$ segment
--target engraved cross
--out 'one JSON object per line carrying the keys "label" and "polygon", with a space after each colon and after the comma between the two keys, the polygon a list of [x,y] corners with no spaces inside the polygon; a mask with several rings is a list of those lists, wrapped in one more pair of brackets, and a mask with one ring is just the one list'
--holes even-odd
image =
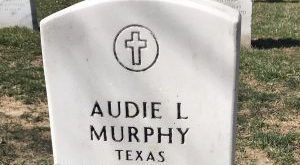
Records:
{"label": "engraved cross", "polygon": [[132,65],[141,65],[141,50],[146,48],[147,46],[147,40],[144,40],[140,38],[140,32],[133,31],[135,32],[131,32],[131,39],[125,40],[125,47],[131,49],[132,57]]}

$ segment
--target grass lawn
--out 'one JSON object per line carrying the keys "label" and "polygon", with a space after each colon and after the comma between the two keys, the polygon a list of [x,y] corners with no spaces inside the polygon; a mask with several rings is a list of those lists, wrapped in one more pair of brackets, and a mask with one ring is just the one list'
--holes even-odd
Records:
{"label": "grass lawn", "polygon": [[[258,0],[254,3],[253,26],[253,49],[242,49],[241,57],[238,124],[236,164],[258,165],[267,164],[280,164],[285,165],[300,164],[300,5],[299,1],[263,0]],[[11,164],[53,164],[52,157],[50,131],[46,101],[45,82],[44,82],[39,32],[17,27],[0,29],[0,165]],[[48,0],[37,0],[38,20],[56,11],[71,5],[80,0],[62,0],[58,1]]]}

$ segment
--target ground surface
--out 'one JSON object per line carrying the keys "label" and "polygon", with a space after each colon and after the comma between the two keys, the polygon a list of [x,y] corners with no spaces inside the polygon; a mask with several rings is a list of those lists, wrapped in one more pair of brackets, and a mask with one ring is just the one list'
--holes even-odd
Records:
{"label": "ground surface", "polygon": [[[257,0],[254,5],[253,26],[253,49],[242,49],[241,60],[241,69],[239,99],[238,127],[236,160],[236,164],[259,165],[265,165],[280,164],[285,165],[300,164],[300,5],[299,1],[263,0]],[[13,164],[52,164],[51,140],[46,101],[46,97],[39,40],[39,33],[20,28],[0,29],[0,165]],[[68,6],[80,0],[62,0],[58,1],[48,0],[37,0],[38,14],[39,20],[52,13]]]}

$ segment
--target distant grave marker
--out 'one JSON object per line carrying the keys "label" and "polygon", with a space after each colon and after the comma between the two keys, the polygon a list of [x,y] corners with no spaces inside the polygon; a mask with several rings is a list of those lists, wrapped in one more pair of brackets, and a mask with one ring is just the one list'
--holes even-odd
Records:
{"label": "distant grave marker", "polygon": [[89,0],[82,2],[50,16],[41,21],[42,46],[53,144],[54,164],[67,165],[134,165],[138,164],[153,165],[233,165],[236,107],[236,97],[240,43],[240,17],[238,12],[226,6],[208,1],[202,1],[198,3],[188,0],[168,0],[152,1],[146,0],[104,1]]}
{"label": "distant grave marker", "polygon": [[252,15],[252,9],[253,1],[251,0],[213,0],[222,3],[231,7],[238,10],[241,14],[242,18],[241,39],[241,44],[246,47],[251,47],[251,33]]}
{"label": "distant grave marker", "polygon": [[38,25],[37,25],[35,9],[34,1],[32,0],[0,0],[0,28],[7,27],[15,26],[26,27],[33,29],[36,29]]}

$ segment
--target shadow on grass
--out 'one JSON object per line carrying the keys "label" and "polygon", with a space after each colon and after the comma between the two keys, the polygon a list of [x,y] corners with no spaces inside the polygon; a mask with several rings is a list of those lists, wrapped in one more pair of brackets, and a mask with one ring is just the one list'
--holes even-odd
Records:
{"label": "shadow on grass", "polygon": [[294,39],[290,38],[282,39],[263,38],[261,39],[252,40],[252,46],[255,48],[260,49],[264,49],[281,48],[299,47],[300,47],[300,40],[298,39]]}
{"label": "shadow on grass", "polygon": [[[50,134],[50,127],[41,126],[25,127],[18,123],[10,122],[0,124],[0,164],[52,164],[52,150]],[[0,120],[14,120],[6,115],[0,113]]]}
{"label": "shadow on grass", "polygon": [[51,130],[47,127],[36,127],[29,129],[24,128],[21,126],[17,126],[12,130],[8,130],[9,138],[13,139],[19,142],[26,142],[27,144],[27,149],[28,149],[32,152],[43,152],[51,154],[52,153],[51,146],[51,142],[50,138],[44,136],[43,134],[48,132]]}

